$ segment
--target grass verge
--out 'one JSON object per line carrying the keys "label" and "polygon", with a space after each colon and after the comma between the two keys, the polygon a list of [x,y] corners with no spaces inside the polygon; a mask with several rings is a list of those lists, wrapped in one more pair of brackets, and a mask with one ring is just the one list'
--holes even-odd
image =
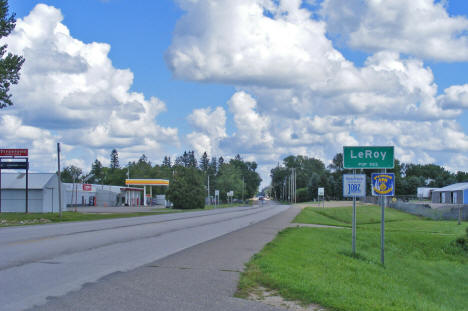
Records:
{"label": "grass verge", "polygon": [[[385,253],[386,263],[385,267],[380,264],[380,225],[376,223],[375,213],[381,210],[377,207],[367,206],[358,208],[357,248],[358,254],[354,257],[351,253],[351,230],[320,228],[289,228],[283,231],[258,254],[251,259],[241,277],[237,296],[245,297],[251,289],[261,286],[278,291],[285,299],[298,300],[305,304],[316,303],[333,310],[468,310],[467,302],[468,282],[468,253],[460,248],[454,247],[452,243],[457,237],[463,235],[467,222],[460,226],[454,221],[433,221],[406,214],[395,210],[387,209]],[[346,226],[351,222],[352,207],[314,211],[320,208],[307,208],[294,220],[312,223]]]}
{"label": "grass verge", "polygon": [[70,211],[63,212],[61,217],[59,217],[58,213],[31,213],[27,214],[21,213],[4,213],[0,214],[0,227],[23,225],[31,225],[49,223],[83,221],[98,220],[105,219],[126,218],[173,213],[183,212],[180,210],[174,210],[164,210],[152,212],[121,213],[101,214],[82,213]]}

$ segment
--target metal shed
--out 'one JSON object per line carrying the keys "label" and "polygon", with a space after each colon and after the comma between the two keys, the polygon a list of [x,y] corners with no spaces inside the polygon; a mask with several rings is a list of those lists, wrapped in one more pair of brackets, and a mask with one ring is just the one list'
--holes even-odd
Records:
{"label": "metal shed", "polygon": [[[29,173],[29,181],[28,202],[29,212],[34,213],[58,212],[59,208],[58,195],[58,178],[56,174],[50,173]],[[26,173],[1,173],[1,200],[2,212],[25,212],[25,197]],[[64,202],[62,202],[62,209],[66,208]],[[62,189],[62,198],[64,193],[63,188]]]}
{"label": "metal shed", "polygon": [[435,190],[433,190],[432,195],[432,203],[436,203],[459,204],[468,204],[468,182],[463,183],[459,183],[451,185]]}

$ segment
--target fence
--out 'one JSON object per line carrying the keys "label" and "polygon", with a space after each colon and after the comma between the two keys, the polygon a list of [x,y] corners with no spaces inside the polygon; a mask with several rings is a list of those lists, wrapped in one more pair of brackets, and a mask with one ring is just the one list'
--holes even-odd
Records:
{"label": "fence", "polygon": [[[395,200],[390,200],[388,204],[389,207],[415,215],[421,216],[436,220],[456,220],[459,216],[459,211],[461,207],[462,220],[468,220],[468,205],[446,204],[434,204],[429,201],[420,201],[414,196],[403,196],[401,197],[396,197]],[[367,203],[378,204],[378,197],[373,197],[369,196],[361,200]]]}

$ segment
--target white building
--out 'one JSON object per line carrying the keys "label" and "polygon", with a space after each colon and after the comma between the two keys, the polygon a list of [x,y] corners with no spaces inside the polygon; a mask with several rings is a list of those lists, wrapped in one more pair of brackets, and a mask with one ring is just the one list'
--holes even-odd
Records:
{"label": "white building", "polygon": [[[58,187],[58,179],[56,174],[50,173],[29,173],[28,176],[28,209],[30,213],[40,213],[59,212]],[[25,212],[26,206],[26,173],[1,173],[1,212]],[[62,209],[65,209],[65,203],[62,199]],[[62,197],[63,199],[64,189],[62,188]]]}
{"label": "white building", "polygon": [[428,199],[432,198],[432,193],[435,189],[436,190],[440,188],[422,187],[418,187],[417,190],[417,195],[418,199],[422,200],[423,199]]}
{"label": "white building", "polygon": [[125,205],[130,206],[138,206],[143,205],[142,195],[143,193],[143,188],[105,185],[76,183],[63,183],[65,190],[65,203],[68,207],[79,206],[121,206]]}

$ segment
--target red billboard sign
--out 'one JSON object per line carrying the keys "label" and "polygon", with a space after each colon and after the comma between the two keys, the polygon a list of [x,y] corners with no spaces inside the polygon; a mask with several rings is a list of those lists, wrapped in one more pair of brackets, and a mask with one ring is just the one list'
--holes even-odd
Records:
{"label": "red billboard sign", "polygon": [[17,156],[26,157],[28,156],[28,149],[0,149],[0,157],[13,157]]}
{"label": "red billboard sign", "polygon": [[83,191],[92,191],[92,185],[90,184],[84,184],[82,185]]}

